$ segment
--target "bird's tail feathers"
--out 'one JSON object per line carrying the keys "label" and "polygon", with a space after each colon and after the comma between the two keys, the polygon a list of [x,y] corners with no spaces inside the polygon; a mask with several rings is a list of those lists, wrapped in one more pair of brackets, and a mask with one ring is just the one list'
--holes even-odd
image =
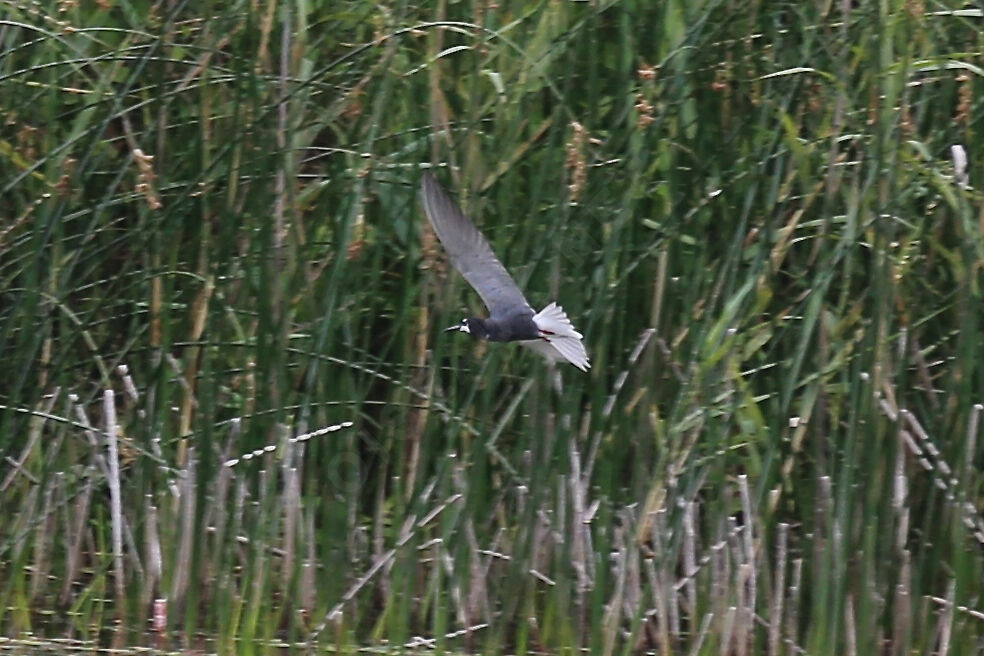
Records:
{"label": "bird's tail feathers", "polygon": [[575,330],[570,320],[562,308],[553,302],[534,315],[533,320],[542,333],[548,333],[544,336],[571,337],[579,339],[583,337],[579,332]]}
{"label": "bird's tail feathers", "polygon": [[537,352],[549,360],[556,362],[566,361],[585,372],[590,368],[590,361],[584,346],[579,339],[572,337],[554,337],[534,340],[522,341],[521,344]]}
{"label": "bird's tail feathers", "polygon": [[551,346],[555,349],[569,362],[583,371],[587,371],[590,367],[589,359],[585,347],[579,338],[569,337],[555,337],[548,340]]}
{"label": "bird's tail feathers", "polygon": [[589,358],[582,342],[582,334],[575,330],[563,309],[555,303],[552,303],[533,316],[533,320],[539,329],[543,341],[535,340],[523,343],[549,358],[556,360],[566,360],[583,371],[587,371],[590,367]]}

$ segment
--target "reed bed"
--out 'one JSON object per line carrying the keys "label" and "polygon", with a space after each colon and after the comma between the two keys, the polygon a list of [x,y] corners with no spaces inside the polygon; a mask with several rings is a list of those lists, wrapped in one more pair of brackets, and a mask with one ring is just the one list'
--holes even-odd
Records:
{"label": "reed bed", "polygon": [[[984,573],[982,275],[984,256],[982,49],[984,12],[963,3],[658,1],[389,3],[60,2],[0,1],[0,467],[0,632],[29,644],[240,654],[291,652],[693,654],[970,654],[984,651]],[[536,307],[558,299],[586,337],[593,368],[553,367],[514,346],[476,343],[439,330],[483,309],[429,232],[415,193],[423,169],[435,169],[475,219]]]}

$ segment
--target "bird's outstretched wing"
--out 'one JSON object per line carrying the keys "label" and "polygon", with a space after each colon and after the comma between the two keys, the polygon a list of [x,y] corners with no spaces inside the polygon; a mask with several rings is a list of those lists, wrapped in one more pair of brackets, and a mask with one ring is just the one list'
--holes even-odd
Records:
{"label": "bird's outstretched wing", "polygon": [[492,318],[500,318],[528,310],[532,315],[532,310],[518,286],[493,252],[488,242],[431,173],[425,172],[422,178],[421,195],[426,215],[454,265],[480,296],[487,307]]}

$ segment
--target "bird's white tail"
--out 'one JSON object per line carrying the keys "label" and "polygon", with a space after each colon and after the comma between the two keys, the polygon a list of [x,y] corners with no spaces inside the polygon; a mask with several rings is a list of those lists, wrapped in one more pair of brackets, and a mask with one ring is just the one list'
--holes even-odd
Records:
{"label": "bird's white tail", "polygon": [[557,360],[564,359],[583,371],[587,371],[590,366],[588,355],[582,341],[582,334],[575,330],[563,309],[555,303],[551,303],[539,312],[534,315],[533,320],[539,330],[541,339],[523,343],[549,358]]}

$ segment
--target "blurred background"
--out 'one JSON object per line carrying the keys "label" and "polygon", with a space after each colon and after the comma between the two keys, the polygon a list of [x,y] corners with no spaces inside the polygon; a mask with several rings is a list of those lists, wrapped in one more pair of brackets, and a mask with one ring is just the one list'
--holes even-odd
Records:
{"label": "blurred background", "polygon": [[[54,645],[135,646],[240,654],[373,648],[499,653],[964,654],[984,651],[984,444],[979,423],[984,397],[984,206],[980,193],[984,12],[972,3],[919,1],[520,0],[437,2],[0,1],[0,634]],[[440,329],[486,311],[436,243],[416,196],[425,168],[453,190],[537,309],[557,299],[584,335],[593,365],[588,373],[549,364],[516,345],[482,343]]]}

